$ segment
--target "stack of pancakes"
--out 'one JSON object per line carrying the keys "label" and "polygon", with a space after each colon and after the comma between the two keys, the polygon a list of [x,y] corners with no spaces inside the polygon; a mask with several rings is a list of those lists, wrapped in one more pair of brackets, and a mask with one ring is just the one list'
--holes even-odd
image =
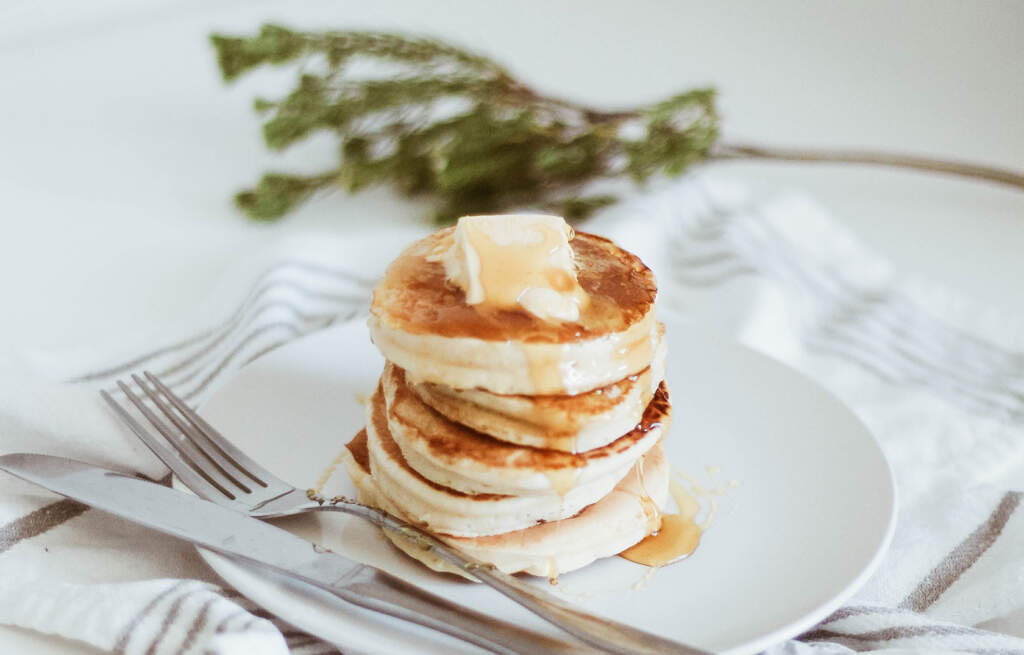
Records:
{"label": "stack of pancakes", "polygon": [[[347,466],[364,502],[381,508],[432,533],[470,555],[504,570],[552,577],[622,551],[656,531],[668,494],[669,471],[660,443],[671,417],[664,379],[663,327],[654,318],[656,287],[653,274],[638,258],[600,237],[578,232],[572,242],[579,284],[589,299],[575,323],[545,321],[523,311],[467,305],[464,292],[447,281],[442,265],[432,256],[451,234],[450,227],[413,244],[394,261],[375,290],[369,323],[373,341],[388,360],[375,392],[367,405],[366,427],[348,445]],[[445,567],[414,544],[396,540],[396,545],[435,569]]]}

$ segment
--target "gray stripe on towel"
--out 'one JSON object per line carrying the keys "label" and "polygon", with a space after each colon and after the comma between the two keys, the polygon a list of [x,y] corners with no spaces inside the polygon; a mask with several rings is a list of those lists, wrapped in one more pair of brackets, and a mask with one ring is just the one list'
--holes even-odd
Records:
{"label": "gray stripe on towel", "polygon": [[89,508],[84,504],[68,499],[63,499],[40,508],[14,520],[0,527],[0,553],[4,552],[23,540],[31,538],[48,531],[82,514]]}
{"label": "gray stripe on towel", "polygon": [[900,604],[899,607],[922,612],[931,606],[966,571],[973,566],[1000,536],[1004,527],[1019,505],[1024,493],[1012,491],[1006,493],[990,516],[944,558]]}

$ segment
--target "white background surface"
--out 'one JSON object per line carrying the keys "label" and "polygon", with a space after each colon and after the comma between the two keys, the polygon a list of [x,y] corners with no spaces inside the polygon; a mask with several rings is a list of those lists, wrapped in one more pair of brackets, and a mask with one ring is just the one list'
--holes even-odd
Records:
{"label": "white background surface", "polygon": [[[543,90],[609,107],[644,103],[700,83],[719,87],[726,139],[769,144],[876,147],[1024,168],[1024,5],[1010,2],[968,3],[949,1],[829,3],[781,2],[468,2],[229,2],[108,0],[92,3],[8,1],[0,7],[0,291],[3,302],[0,348],[66,348],[113,341],[152,344],[154,324],[162,335],[230,262],[221,257],[225,243],[242,252],[299,231],[366,234],[382,221],[414,221],[426,210],[377,190],[352,199],[337,194],[316,200],[279,225],[253,225],[234,212],[229,196],[269,167],[316,170],[334,158],[328,139],[279,157],[265,153],[250,103],[255,94],[275,95],[291,78],[262,73],[226,89],[220,82],[206,37],[211,30],[250,32],[267,19],[309,28],[381,27],[442,35],[490,53]],[[985,303],[1024,314],[1024,192],[950,178],[869,168],[744,163],[714,165],[756,189],[803,188],[832,210],[862,239],[905,271],[929,277]],[[0,651],[75,652],[24,633],[2,630]]]}

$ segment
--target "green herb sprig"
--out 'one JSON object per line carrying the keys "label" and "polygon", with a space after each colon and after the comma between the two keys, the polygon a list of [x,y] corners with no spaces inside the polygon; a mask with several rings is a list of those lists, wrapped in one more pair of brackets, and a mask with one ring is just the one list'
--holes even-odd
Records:
{"label": "green herb sprig", "polygon": [[599,111],[533,91],[492,60],[434,40],[373,32],[304,33],[266,24],[254,38],[212,36],[224,80],[230,81],[260,65],[303,61],[307,66],[294,90],[282,99],[256,99],[254,108],[266,116],[262,132],[270,150],[282,150],[318,131],[334,131],[340,140],[338,168],[307,176],[268,172],[254,187],[236,194],[236,205],[254,219],[277,219],[316,192],[337,185],[353,192],[374,185],[389,185],[409,197],[428,196],[439,202],[434,218],[444,222],[464,214],[494,212],[525,205],[556,211],[570,219],[580,219],[616,200],[609,194],[585,194],[585,186],[597,179],[627,175],[640,182],[658,171],[675,176],[707,155],[719,132],[713,89],[694,89],[653,105],[620,112]]}
{"label": "green herb sprig", "polygon": [[407,196],[433,198],[436,220],[443,223],[465,214],[498,212],[517,207],[543,208],[577,221],[616,201],[613,195],[591,191],[594,181],[624,177],[641,182],[657,174],[677,176],[695,163],[710,158],[750,158],[882,164],[980,177],[1024,188],[1024,175],[1014,171],[889,153],[772,148],[718,143],[719,123],[713,88],[692,89],[654,104],[621,111],[603,111],[533,90],[491,59],[434,39],[361,31],[301,32],[267,24],[253,37],[211,36],[223,78],[229,82],[259,66],[299,63],[301,72],[296,88],[281,99],[256,98],[254,109],[265,117],[263,135],[268,149],[280,151],[320,131],[338,135],[338,166],[311,176],[272,172],[235,196],[236,205],[252,219],[276,220],[319,191],[340,187],[352,193],[374,185],[388,185]]}

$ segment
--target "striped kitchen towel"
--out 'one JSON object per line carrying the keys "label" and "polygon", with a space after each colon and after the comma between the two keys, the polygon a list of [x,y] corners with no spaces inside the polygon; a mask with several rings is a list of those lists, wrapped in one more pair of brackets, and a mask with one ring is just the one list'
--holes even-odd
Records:
{"label": "striped kitchen towel", "polygon": [[[729,182],[694,177],[612,209],[587,226],[639,253],[659,275],[661,310],[719,334],[728,334],[805,372],[840,396],[878,436],[895,472],[900,494],[900,520],[890,553],[868,584],[846,605],[808,633],[770,650],[774,653],[881,651],[1024,653],[1024,509],[1020,511],[1024,447],[1024,323],[960,299],[930,283],[897,274],[861,246],[823,209],[801,194],[751,200]],[[98,403],[95,391],[143,367],[155,371],[196,405],[236,369],[290,340],[342,321],[362,320],[373,279],[399,247],[427,228],[400,232],[390,227],[367,245],[322,238],[289,242],[247,258],[198,298],[192,329],[149,350],[112,355],[109,349],[77,357],[36,353],[0,362],[0,438],[3,451],[51,452],[164,479],[166,472]],[[103,651],[131,653],[321,653],[336,649],[287,625],[223,586],[190,548],[5,477],[0,478],[0,621],[88,642]]]}

